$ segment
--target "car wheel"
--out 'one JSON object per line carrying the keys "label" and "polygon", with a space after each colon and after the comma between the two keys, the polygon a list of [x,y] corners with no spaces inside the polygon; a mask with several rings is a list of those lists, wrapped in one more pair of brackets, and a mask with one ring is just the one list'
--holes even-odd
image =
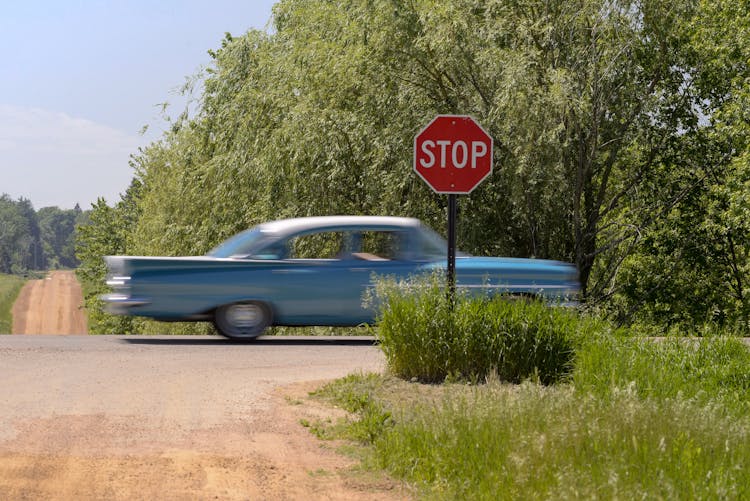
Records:
{"label": "car wheel", "polygon": [[234,339],[251,339],[257,337],[262,334],[267,327],[271,325],[272,317],[271,310],[265,303],[250,301],[248,302],[234,303],[218,307],[215,313],[214,323],[219,332],[225,336]]}

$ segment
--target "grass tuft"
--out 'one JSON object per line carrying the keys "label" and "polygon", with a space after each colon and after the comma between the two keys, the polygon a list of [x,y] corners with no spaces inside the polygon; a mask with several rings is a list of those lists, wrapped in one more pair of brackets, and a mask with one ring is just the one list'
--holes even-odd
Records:
{"label": "grass tuft", "polygon": [[358,437],[364,466],[384,470],[410,484],[425,499],[750,499],[750,351],[741,339],[713,334],[701,338],[673,337],[655,339],[642,336],[637,329],[614,329],[604,322],[578,320],[585,334],[575,338],[571,372],[560,384],[545,386],[529,377],[520,384],[508,384],[506,376],[486,378],[487,384],[458,384],[426,385],[378,375],[353,375],[330,384],[317,394],[341,405],[357,416],[332,435],[347,438]]}
{"label": "grass tuft", "polygon": [[0,274],[0,334],[8,334],[12,332],[12,307],[25,281],[23,278],[15,275]]}
{"label": "grass tuft", "polygon": [[711,337],[690,339],[682,337],[672,337],[660,339],[646,338],[626,332],[594,335],[582,344],[577,354],[576,369],[573,379],[576,388],[581,392],[594,394],[601,398],[607,398],[626,388],[630,388],[643,398],[663,399],[682,398],[694,400],[703,404],[713,401],[721,402],[727,409],[738,415],[750,413],[750,352],[741,339],[733,337]]}
{"label": "grass tuft", "polygon": [[481,382],[492,374],[504,381],[517,383],[530,378],[545,384],[555,383],[565,378],[572,370],[576,344],[588,326],[576,313],[566,309],[550,307],[539,301],[511,300],[501,296],[472,296],[457,294],[454,302],[449,301],[440,280],[434,276],[426,281],[397,281],[389,279],[380,280],[377,284],[372,302],[379,306],[379,315],[375,333],[385,354],[389,370],[399,377],[426,382],[440,382],[451,379]]}

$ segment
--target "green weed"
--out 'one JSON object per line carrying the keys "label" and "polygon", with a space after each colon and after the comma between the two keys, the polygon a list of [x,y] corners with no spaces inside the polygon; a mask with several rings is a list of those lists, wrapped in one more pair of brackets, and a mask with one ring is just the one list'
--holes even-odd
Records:
{"label": "green weed", "polygon": [[397,429],[382,436],[376,443],[376,456],[379,464],[393,474],[416,484],[431,499],[473,499],[666,498],[670,499],[743,498],[749,494],[750,476],[744,467],[750,457],[750,426],[746,419],[739,423],[729,420],[720,410],[679,399],[661,401],[643,400],[633,393],[623,392],[606,401],[575,393],[564,387],[545,388],[532,384],[524,384],[513,389],[486,387],[446,399],[438,407],[429,407],[405,415]]}
{"label": "green weed", "polygon": [[[510,385],[490,376],[486,385],[453,384],[425,385],[374,375],[354,375],[333,383],[318,393],[360,416],[343,435],[362,437],[362,428],[368,431],[363,463],[411,483],[425,499],[579,499],[584,498],[743,499],[750,497],[750,379],[750,352],[742,341],[734,337],[672,338],[646,338],[631,330],[614,330],[605,323],[590,322],[586,337],[578,339],[571,375],[561,385],[545,386],[529,381]],[[371,416],[388,416],[385,427]]]}
{"label": "green weed", "polygon": [[492,373],[504,381],[517,382],[530,378],[537,379],[544,384],[554,383],[566,377],[571,372],[577,342],[588,328],[587,323],[570,310],[550,307],[539,301],[510,301],[504,297],[472,296],[457,294],[454,302],[448,299],[444,288],[435,276],[427,281],[398,282],[386,279],[377,283],[372,303],[379,306],[379,315],[375,333],[385,354],[389,370],[399,377],[427,382],[441,382],[448,378],[473,381],[483,381]]}
{"label": "green weed", "polygon": [[366,444],[370,444],[383,433],[385,429],[393,424],[390,412],[377,405],[374,398],[374,391],[381,384],[378,375],[370,374],[365,376],[359,375],[351,375],[327,385],[312,395],[338,405],[348,412],[357,415],[357,419],[350,421],[347,427],[345,437]]}
{"label": "green weed", "polygon": [[[719,402],[704,403],[681,397],[658,399],[642,397],[633,385],[613,391],[605,398],[579,391],[570,383],[548,387],[528,382],[516,386],[494,381],[484,385],[421,385],[373,375],[361,375],[334,382],[317,394],[324,398],[344,398],[343,407],[355,401],[363,420],[350,426],[367,426],[372,433],[364,454],[364,465],[385,471],[412,484],[425,499],[584,499],[596,498],[743,499],[750,495],[750,421],[747,416],[731,417]],[[389,415],[389,426],[367,424],[366,414]],[[347,430],[328,438],[349,438]]]}
{"label": "green weed", "polygon": [[12,307],[25,281],[23,278],[15,275],[0,274],[0,333],[10,334],[12,330]]}

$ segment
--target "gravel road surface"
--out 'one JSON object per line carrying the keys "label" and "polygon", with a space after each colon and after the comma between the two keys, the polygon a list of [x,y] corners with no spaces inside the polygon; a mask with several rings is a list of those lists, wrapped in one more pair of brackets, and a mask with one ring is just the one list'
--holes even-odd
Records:
{"label": "gravel road surface", "polygon": [[404,496],[386,481],[364,481],[346,472],[352,461],[332,451],[331,446],[319,441],[300,425],[300,419],[314,420],[333,411],[312,404],[298,405],[318,382],[355,372],[382,371],[384,363],[381,351],[367,338],[266,338],[250,344],[236,344],[217,337],[70,336],[5,336],[0,339],[0,499],[397,499]]}

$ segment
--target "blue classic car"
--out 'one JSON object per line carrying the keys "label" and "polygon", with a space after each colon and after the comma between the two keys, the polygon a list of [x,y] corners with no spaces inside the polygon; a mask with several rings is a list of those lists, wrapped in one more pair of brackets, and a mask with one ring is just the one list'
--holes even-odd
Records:
{"label": "blue classic car", "polygon": [[[375,312],[363,305],[363,295],[376,275],[402,278],[446,267],[447,244],[438,234],[412,218],[364,216],[333,216],[281,220],[262,224],[232,237],[202,257],[182,257],[105,256],[110,273],[107,282],[114,292],[103,297],[109,313],[142,316],[164,321],[213,321],[220,334],[232,338],[255,338],[271,325],[296,326],[351,326],[372,322]],[[564,301],[575,297],[579,290],[576,268],[570,264],[548,260],[477,257],[459,254],[456,261],[456,287],[503,293],[538,296],[549,301]]]}

